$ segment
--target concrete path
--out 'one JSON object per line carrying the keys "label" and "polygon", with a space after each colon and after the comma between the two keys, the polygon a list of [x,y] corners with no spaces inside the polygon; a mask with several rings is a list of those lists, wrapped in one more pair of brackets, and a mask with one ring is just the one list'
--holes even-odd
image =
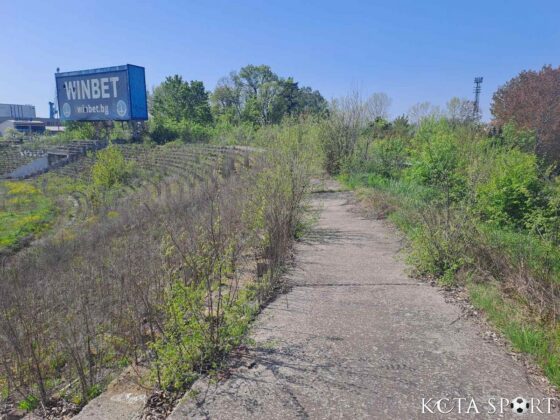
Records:
{"label": "concrete path", "polygon": [[76,420],[123,420],[140,419],[148,396],[148,392],[147,388],[141,387],[138,383],[140,377],[148,374],[146,368],[138,371],[128,368],[110,383],[106,391],[88,403],[77,416],[72,418]]}
{"label": "concrete path", "polygon": [[[170,418],[223,419],[358,419],[459,418],[471,404],[469,417],[476,413],[470,399],[474,399],[479,417],[508,418],[513,414],[508,406],[500,416],[500,398],[528,397],[541,398],[545,395],[531,384],[522,364],[513,360],[504,348],[482,339],[479,325],[462,317],[459,307],[446,302],[438,289],[409,278],[399,255],[400,243],[394,231],[383,221],[362,219],[348,203],[349,192],[315,194],[314,205],[322,209],[319,222],[307,239],[297,247],[297,267],[289,278],[293,288],[265,309],[254,326],[252,336],[254,343],[235,363],[228,378],[217,383],[201,379]],[[435,403],[442,398],[465,398],[440,404],[441,412],[456,406],[449,414],[440,414]],[[522,416],[526,418],[560,418],[557,411],[553,415]],[[497,414],[487,415],[493,410],[489,402],[496,406]],[[538,407],[546,412],[546,400]]]}

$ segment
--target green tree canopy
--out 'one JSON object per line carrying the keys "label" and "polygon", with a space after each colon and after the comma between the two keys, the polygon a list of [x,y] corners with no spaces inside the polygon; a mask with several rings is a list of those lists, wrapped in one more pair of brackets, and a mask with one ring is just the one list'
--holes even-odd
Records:
{"label": "green tree canopy", "polygon": [[162,120],[169,119],[173,121],[178,122],[185,120],[200,124],[207,124],[212,122],[212,116],[208,100],[208,95],[202,81],[193,81],[189,82],[185,81],[178,75],[167,77],[165,81],[155,88],[151,96],[150,107],[150,112],[156,120]]}
{"label": "green tree canopy", "polygon": [[284,116],[294,116],[304,114],[320,114],[326,111],[327,103],[319,92],[308,87],[300,88],[297,82],[291,77],[283,78],[274,73],[269,66],[263,65],[258,66],[248,65],[236,72],[232,72],[226,77],[222,78],[211,96],[212,108],[215,115],[230,122],[248,122],[261,125],[277,123],[281,121]]}

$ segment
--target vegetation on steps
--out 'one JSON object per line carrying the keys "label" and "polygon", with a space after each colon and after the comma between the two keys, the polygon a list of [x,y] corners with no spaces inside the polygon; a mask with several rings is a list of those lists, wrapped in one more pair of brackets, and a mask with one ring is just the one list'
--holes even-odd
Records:
{"label": "vegetation on steps", "polygon": [[[152,368],[150,386],[170,392],[181,392],[202,372],[219,367],[228,351],[240,343],[250,321],[278,288],[292,242],[302,225],[306,192],[316,159],[306,139],[315,132],[312,125],[286,121],[282,126],[261,130],[256,145],[269,147],[255,151],[252,155],[219,153],[220,147],[207,147],[206,153],[218,156],[214,164],[193,177],[169,176],[121,195],[112,193],[128,183],[136,168],[127,166],[119,149],[110,147],[97,155],[84,193],[100,198],[82,222],[45,237],[43,241],[9,258],[9,263],[0,268],[0,328],[3,338],[0,342],[0,386],[3,394],[24,408],[48,407],[61,398],[80,406],[98,394],[115,371],[129,364],[140,364]],[[188,146],[165,146],[176,158]]]}
{"label": "vegetation on steps", "polygon": [[55,213],[53,202],[41,191],[36,186],[31,183],[25,182],[7,181],[0,184],[0,250],[13,248],[17,246],[22,239],[38,233],[46,229],[53,218]]}

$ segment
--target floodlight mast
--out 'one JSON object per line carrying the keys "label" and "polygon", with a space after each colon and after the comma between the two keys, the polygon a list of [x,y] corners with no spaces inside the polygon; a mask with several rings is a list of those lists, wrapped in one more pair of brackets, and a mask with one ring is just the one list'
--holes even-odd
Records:
{"label": "floodlight mast", "polygon": [[480,114],[480,109],[479,102],[481,90],[481,85],[483,81],[483,77],[475,77],[474,81],[475,85],[474,89],[475,97],[473,105],[473,120],[477,120]]}

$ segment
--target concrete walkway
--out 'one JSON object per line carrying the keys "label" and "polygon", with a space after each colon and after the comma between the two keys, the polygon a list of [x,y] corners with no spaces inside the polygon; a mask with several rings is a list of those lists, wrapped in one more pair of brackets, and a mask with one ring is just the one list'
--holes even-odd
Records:
{"label": "concrete walkway", "polygon": [[[467,409],[470,402],[470,419],[476,412],[471,403],[473,397],[480,417],[509,418],[513,414],[508,406],[500,416],[500,398],[512,399],[519,396],[541,398],[545,395],[531,384],[522,364],[513,360],[504,348],[482,339],[479,325],[462,317],[458,306],[446,302],[437,289],[408,277],[399,255],[400,243],[394,231],[383,221],[362,219],[348,203],[350,192],[315,194],[314,205],[322,210],[319,222],[306,240],[297,246],[297,266],[290,278],[293,288],[265,309],[255,324],[252,333],[254,344],[236,360],[229,377],[217,383],[201,379],[170,418],[179,419],[361,419],[456,418]],[[455,407],[448,415],[440,414],[434,402],[442,398],[466,398],[455,401]],[[557,412],[551,415],[522,416],[526,418],[559,418]],[[498,413],[487,415],[493,410],[488,402],[491,397]],[[439,404],[442,411],[451,409],[443,403]],[[422,398],[426,405],[422,414]]]}

